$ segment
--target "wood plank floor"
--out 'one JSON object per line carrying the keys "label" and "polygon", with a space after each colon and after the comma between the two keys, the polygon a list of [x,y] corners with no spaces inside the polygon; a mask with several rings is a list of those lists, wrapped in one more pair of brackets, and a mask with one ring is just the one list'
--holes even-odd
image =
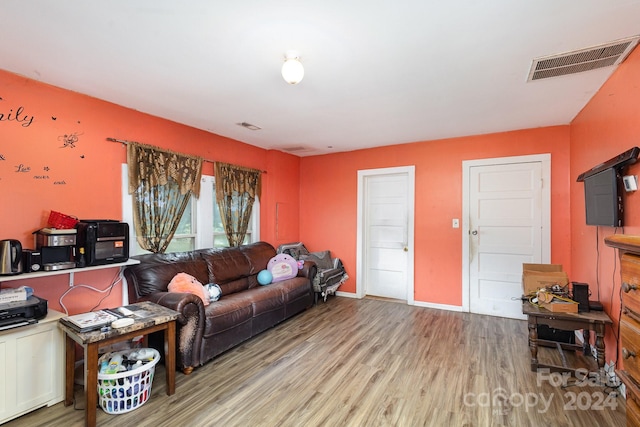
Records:
{"label": "wood plank floor", "polygon": [[[177,372],[176,395],[166,396],[163,365],[157,367],[150,400],[138,409],[122,415],[109,415],[98,409],[97,423],[102,426],[400,426],[624,426],[625,422],[624,400],[620,397],[604,400],[610,390],[600,387],[574,385],[566,388],[555,386],[530,371],[526,321],[522,321],[409,306],[380,300],[331,297],[326,301],[224,354],[187,376]],[[6,427],[29,426],[82,426],[85,412],[61,404],[43,408],[7,423]],[[82,392],[78,389],[76,407],[83,408]],[[554,356],[541,350],[540,358]]]}

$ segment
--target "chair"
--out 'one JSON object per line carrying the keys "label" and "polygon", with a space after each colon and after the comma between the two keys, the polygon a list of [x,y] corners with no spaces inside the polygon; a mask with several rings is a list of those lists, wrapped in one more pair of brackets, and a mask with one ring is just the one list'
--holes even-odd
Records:
{"label": "chair", "polygon": [[312,284],[314,292],[314,303],[317,304],[319,297],[322,297],[325,303],[329,294],[335,294],[336,290],[349,278],[340,259],[338,258],[332,258],[329,250],[317,252],[309,252],[302,242],[281,244],[277,249],[277,253],[282,253],[290,255],[295,259],[315,262],[317,269],[317,273]]}

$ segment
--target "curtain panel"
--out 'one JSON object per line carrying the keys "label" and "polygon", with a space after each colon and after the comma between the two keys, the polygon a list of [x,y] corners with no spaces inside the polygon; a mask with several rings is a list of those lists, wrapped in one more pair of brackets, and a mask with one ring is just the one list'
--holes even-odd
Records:
{"label": "curtain panel", "polygon": [[243,243],[251,217],[253,205],[256,197],[260,197],[261,191],[261,171],[216,161],[215,166],[216,190],[216,199],[220,212],[222,222],[230,246],[238,246]]}
{"label": "curtain panel", "polygon": [[164,253],[172,239],[179,224],[183,213],[192,195],[199,196],[203,158],[181,154],[147,145],[135,143],[129,143],[127,147],[127,155],[129,190],[133,200],[133,215],[135,232],[139,245],[144,249],[154,253]]}

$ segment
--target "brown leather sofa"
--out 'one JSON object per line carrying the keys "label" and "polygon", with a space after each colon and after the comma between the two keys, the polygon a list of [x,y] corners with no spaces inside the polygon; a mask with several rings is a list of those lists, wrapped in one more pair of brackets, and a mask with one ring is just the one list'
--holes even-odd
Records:
{"label": "brown leather sofa", "polygon": [[[306,262],[296,277],[264,286],[257,282],[257,274],[266,267],[268,262],[276,253],[274,247],[264,241],[234,248],[216,249],[205,249],[188,252],[165,254],[149,254],[133,257],[140,260],[140,264],[127,267],[124,272],[128,287],[129,302],[150,301],[180,312],[177,322],[177,366],[187,375],[195,368],[202,365],[216,356],[313,305],[314,295],[312,284],[316,269],[314,262]],[[201,298],[193,294],[168,292],[168,283],[179,272],[190,274],[203,284],[217,283],[222,291],[222,297],[205,307]]]}

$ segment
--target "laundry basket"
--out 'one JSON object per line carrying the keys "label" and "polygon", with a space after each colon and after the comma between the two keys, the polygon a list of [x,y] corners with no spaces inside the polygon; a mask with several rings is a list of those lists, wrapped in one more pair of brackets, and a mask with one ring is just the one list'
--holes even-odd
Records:
{"label": "laundry basket", "polygon": [[150,398],[155,366],[160,359],[160,355],[157,350],[149,348],[150,349],[130,349],[111,353],[107,353],[99,359],[99,365],[103,360],[107,360],[116,355],[126,355],[136,351],[145,351],[150,352],[153,356],[152,360],[135,369],[114,374],[98,373],[97,389],[100,407],[107,413],[112,414],[120,414],[132,411],[145,403]]}

